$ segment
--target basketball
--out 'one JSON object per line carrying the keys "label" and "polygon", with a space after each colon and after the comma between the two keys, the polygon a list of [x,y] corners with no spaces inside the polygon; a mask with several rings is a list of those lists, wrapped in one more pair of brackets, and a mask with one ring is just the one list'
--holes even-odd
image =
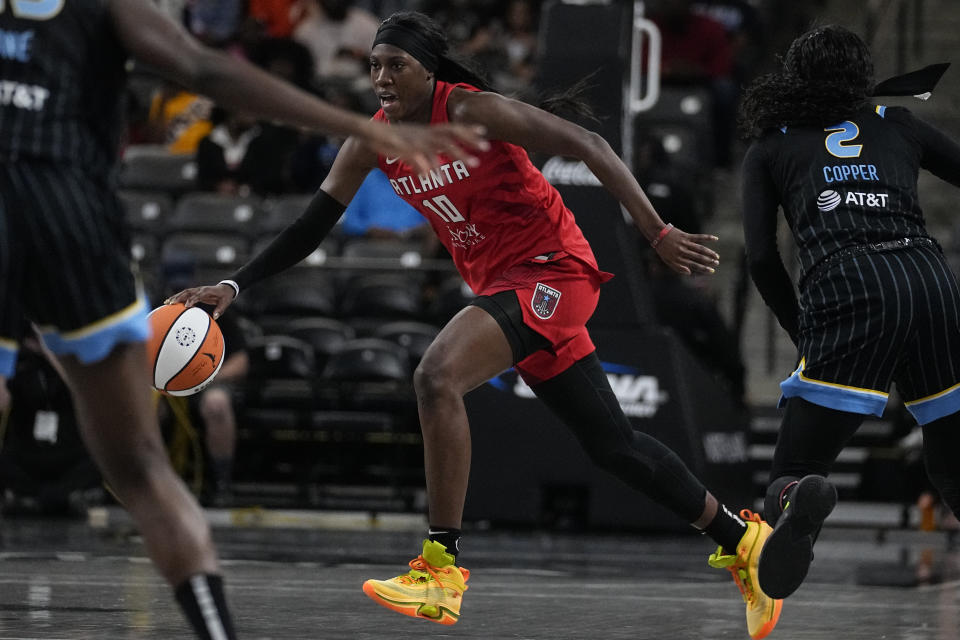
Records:
{"label": "basketball", "polygon": [[151,334],[147,346],[153,387],[163,393],[175,396],[190,396],[203,390],[215,377],[219,371],[223,361],[225,345],[220,328],[209,314],[197,307],[187,308],[181,303],[162,306],[152,311],[149,316]]}

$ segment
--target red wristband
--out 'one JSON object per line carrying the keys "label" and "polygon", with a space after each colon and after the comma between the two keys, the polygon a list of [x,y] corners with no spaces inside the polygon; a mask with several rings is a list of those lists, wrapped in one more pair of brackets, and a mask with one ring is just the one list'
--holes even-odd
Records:
{"label": "red wristband", "polygon": [[653,248],[656,248],[669,232],[674,229],[674,225],[672,223],[668,223],[665,227],[662,228],[655,239],[650,243]]}

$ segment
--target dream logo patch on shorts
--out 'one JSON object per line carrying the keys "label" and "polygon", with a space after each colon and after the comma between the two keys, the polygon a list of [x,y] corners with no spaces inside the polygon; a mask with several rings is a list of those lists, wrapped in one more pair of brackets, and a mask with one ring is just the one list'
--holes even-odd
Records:
{"label": "dream logo patch on shorts", "polygon": [[545,319],[549,319],[555,312],[561,293],[561,292],[541,283],[537,283],[531,302],[531,307],[538,317]]}

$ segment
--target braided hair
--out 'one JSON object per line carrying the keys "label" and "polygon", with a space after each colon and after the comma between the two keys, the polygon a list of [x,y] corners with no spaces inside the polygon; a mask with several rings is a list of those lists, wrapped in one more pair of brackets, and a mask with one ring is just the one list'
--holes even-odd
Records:
{"label": "braided hair", "polygon": [[814,29],[800,36],[793,41],[784,58],[782,72],[761,76],[746,89],[738,114],[738,129],[744,138],[757,138],[770,129],[783,127],[808,125],[825,127],[847,119],[866,104],[874,88],[874,69],[871,55],[865,42],[854,33],[839,25],[830,25]]}

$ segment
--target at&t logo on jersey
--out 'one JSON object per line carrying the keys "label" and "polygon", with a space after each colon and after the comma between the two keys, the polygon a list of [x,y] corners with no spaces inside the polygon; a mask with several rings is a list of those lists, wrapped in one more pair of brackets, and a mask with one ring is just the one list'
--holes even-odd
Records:
{"label": "at&t logo on jersey", "polygon": [[820,212],[828,212],[834,210],[842,201],[845,205],[849,205],[872,208],[886,208],[888,200],[889,194],[885,193],[877,193],[853,191],[847,192],[843,195],[833,190],[825,190],[818,195],[817,202],[817,206]]}
{"label": "at&t logo on jersey", "polygon": [[842,200],[841,196],[836,191],[830,190],[825,190],[818,196],[817,201],[818,209],[822,212],[830,211],[836,208]]}

